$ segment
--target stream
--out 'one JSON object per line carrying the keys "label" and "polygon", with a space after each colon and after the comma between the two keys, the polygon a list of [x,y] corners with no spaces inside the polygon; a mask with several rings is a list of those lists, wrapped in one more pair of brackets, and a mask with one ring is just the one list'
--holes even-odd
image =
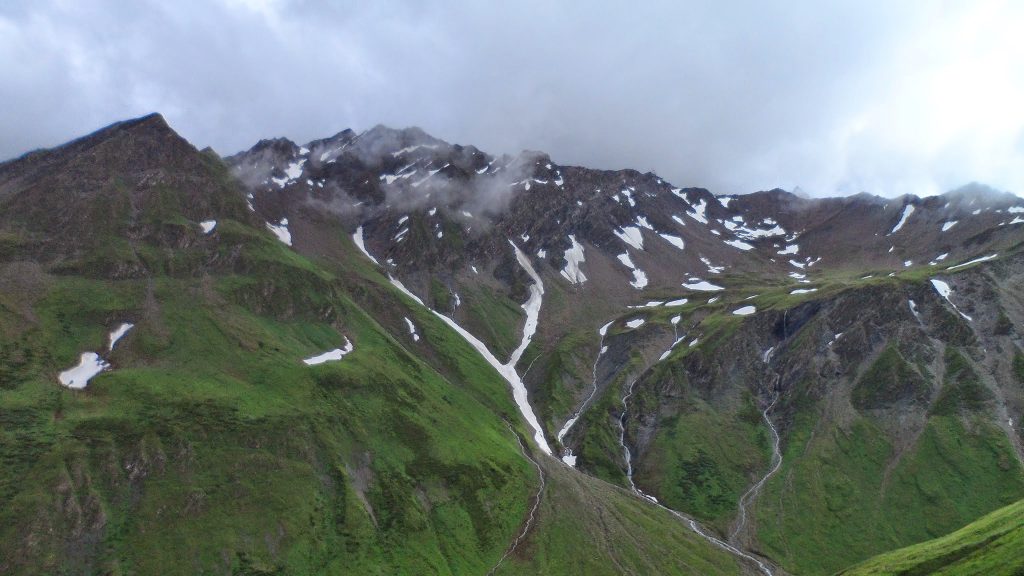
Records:
{"label": "stream", "polygon": [[[628,400],[632,396],[636,380],[634,378],[629,384],[622,400],[623,409],[619,419],[620,433],[620,444],[623,450],[628,482],[633,493],[645,500],[667,511],[682,521],[696,534],[710,543],[745,561],[752,563],[766,576],[774,576],[772,569],[767,563],[714,536],[694,519],[680,512],[661,504],[656,498],[641,491],[634,482],[631,452],[625,440],[626,426],[628,415]],[[761,483],[767,479],[767,475]]]}
{"label": "stream", "polygon": [[[585,409],[593,399],[598,391],[597,378],[597,368],[601,358],[607,351],[608,347],[604,345],[604,339],[610,326],[614,322],[608,322],[599,329],[598,333],[600,337],[599,347],[599,351],[592,368],[592,375],[591,392],[579,405],[572,415],[565,423],[557,435],[557,439],[561,444],[563,439],[569,431],[576,423]],[[576,457],[570,448],[566,447],[561,460],[570,466],[575,467]]]}
{"label": "stream", "polygon": [[768,472],[746,492],[742,495],[739,501],[739,514],[736,525],[729,538],[731,542],[736,543],[738,537],[746,526],[749,508],[753,504],[767,480],[778,471],[782,463],[782,458],[780,450],[780,436],[769,414],[778,399],[778,394],[762,412],[763,419],[770,429],[773,438],[772,451],[772,465]]}

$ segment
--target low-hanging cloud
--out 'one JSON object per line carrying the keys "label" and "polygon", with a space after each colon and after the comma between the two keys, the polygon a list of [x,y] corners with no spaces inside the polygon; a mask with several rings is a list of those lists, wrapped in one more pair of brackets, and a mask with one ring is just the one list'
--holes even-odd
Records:
{"label": "low-hanging cloud", "polygon": [[110,0],[16,0],[0,5],[0,102],[0,158],[55,144],[115,120],[159,110],[189,140],[228,155],[267,137],[286,136],[300,142],[331,135],[346,127],[362,130],[379,123],[400,127],[415,125],[444,140],[474,145],[492,154],[544,149],[558,163],[655,171],[677,185],[705,186],[718,193],[740,193],[780,186],[823,196],[866,191],[885,195],[936,193],[975,180],[1022,194],[1024,188],[1024,51],[1024,5],[1008,2],[784,2],[555,3],[527,0],[511,3],[404,1],[332,4],[299,0],[239,0],[123,3]]}

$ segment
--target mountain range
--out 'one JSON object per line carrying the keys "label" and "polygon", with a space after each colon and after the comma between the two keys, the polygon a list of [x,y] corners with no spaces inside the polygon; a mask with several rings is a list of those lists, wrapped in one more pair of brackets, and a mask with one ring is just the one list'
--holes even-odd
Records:
{"label": "mountain range", "polygon": [[118,123],[53,149],[32,151],[0,167],[0,574],[142,574],[156,573],[551,574],[1013,574],[1024,568],[1020,555],[1006,554],[1020,540],[1024,450],[1019,426],[1024,412],[1024,199],[976,183],[938,196],[806,198],[781,190],[724,196],[667,182],[656,174],[562,166],[541,151],[499,156],[439,140],[416,128],[348,131],[300,145],[286,139],[264,140],[228,158],[190,145],[157,114]]}

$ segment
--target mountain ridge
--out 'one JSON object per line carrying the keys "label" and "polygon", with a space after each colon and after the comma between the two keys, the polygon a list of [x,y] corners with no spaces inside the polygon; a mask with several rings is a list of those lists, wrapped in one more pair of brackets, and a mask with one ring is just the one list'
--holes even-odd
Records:
{"label": "mountain ridge", "polygon": [[[1024,279],[1024,201],[971,186],[936,197],[802,199],[779,189],[719,197],[702,188],[676,188],[654,174],[558,165],[542,152],[496,157],[469,146],[451,145],[417,130],[346,131],[302,145],[276,138],[224,159],[186,143],[152,114],[0,166],[0,322],[3,326],[0,454],[9,465],[0,482],[5,513],[0,545],[14,574],[65,564],[83,572],[168,561],[154,506],[170,506],[190,540],[168,549],[212,571],[330,570],[347,562],[365,572],[384,565],[400,572],[423,560],[433,573],[551,573],[692,572],[829,574],[885,551],[940,536],[1024,496],[1022,439],[1016,425],[1024,416],[1024,317],[1019,288]],[[224,507],[232,465],[258,478],[264,458],[272,470],[294,470],[294,485],[271,473],[271,485],[299,496],[278,527]],[[85,350],[96,350],[106,365],[82,391],[62,388],[56,376]],[[535,450],[517,402],[527,403],[556,459]],[[501,370],[513,370],[525,389],[514,401]],[[122,343],[103,348],[108,331],[132,323]],[[455,327],[478,339],[496,361],[490,364]],[[120,460],[142,471],[131,477],[104,462]],[[33,526],[73,539],[68,549]],[[267,512],[270,504],[249,498],[246,510]],[[257,532],[226,525],[244,517]],[[243,494],[273,495],[247,484]],[[23,547],[26,533],[44,544]],[[647,525],[641,539],[628,526]]]}

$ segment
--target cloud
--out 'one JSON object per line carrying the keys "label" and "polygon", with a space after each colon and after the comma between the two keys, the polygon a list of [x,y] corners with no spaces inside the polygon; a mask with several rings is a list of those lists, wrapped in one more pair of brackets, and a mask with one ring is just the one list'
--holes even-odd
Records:
{"label": "cloud", "polygon": [[0,60],[6,77],[0,85],[0,157],[14,156],[34,147],[53,145],[109,122],[158,110],[189,140],[228,155],[264,138],[286,136],[300,142],[381,123],[397,127],[416,125],[437,137],[499,154],[531,149],[547,151],[556,162],[654,171],[678,185],[699,185],[724,194],[795,185],[814,195],[936,193],[973,180],[1024,193],[1024,47],[1024,6],[1010,2],[787,2],[781,6],[755,2],[557,3],[523,0],[513,3],[394,0],[366,3],[327,3],[297,0],[241,0],[121,3],[110,0],[16,0],[0,6]]}

